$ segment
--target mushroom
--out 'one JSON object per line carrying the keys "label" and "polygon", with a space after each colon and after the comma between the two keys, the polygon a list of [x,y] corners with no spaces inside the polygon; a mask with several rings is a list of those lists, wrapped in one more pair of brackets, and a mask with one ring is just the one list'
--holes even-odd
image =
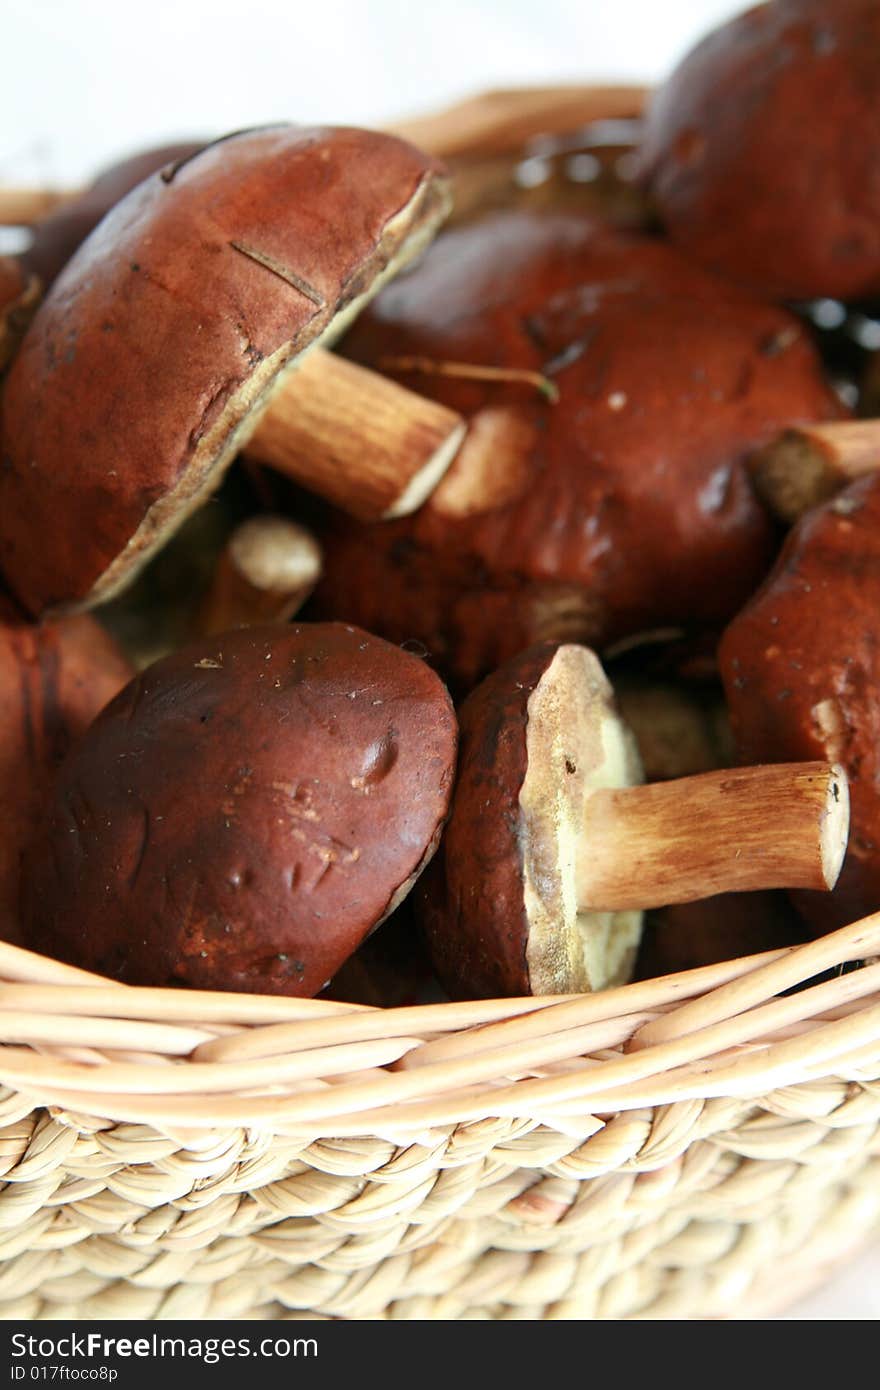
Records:
{"label": "mushroom", "polygon": [[738,758],[745,762],[770,759],[828,758],[844,766],[850,781],[852,825],[849,852],[838,885],[830,897],[798,892],[795,904],[816,933],[823,933],[880,908],[880,653],[877,616],[880,611],[880,476],[873,474],[857,480],[833,498],[807,512],[790,531],[772,572],[722,635],[718,659]]}
{"label": "mushroom", "polygon": [[449,224],[470,220],[498,207],[560,208],[569,205],[592,213],[617,226],[643,227],[655,224],[649,202],[628,173],[640,131],[640,116],[647,94],[644,88],[608,87],[529,89],[489,92],[434,115],[392,125],[391,129],[426,150],[447,160],[454,180],[454,205]]}
{"label": "mushroom", "polygon": [[[385,130],[448,162],[455,183],[455,219],[485,207],[487,199],[512,196],[514,175],[523,157],[576,158],[583,151],[594,151],[601,167],[607,157],[629,149],[647,93],[643,87],[626,87],[618,83],[604,88],[594,85],[510,88],[479,93],[443,110],[392,121]],[[87,191],[0,187],[0,224],[33,227],[38,238],[44,222],[53,222],[56,213],[103,206],[102,217],[114,200],[160,164],[161,149],[142,152],[106,170]],[[577,164],[566,172],[589,199],[605,171],[601,168],[586,170]],[[200,145],[167,146],[166,162]],[[521,179],[519,188],[528,187],[528,179]]]}
{"label": "mushroom", "polygon": [[880,292],[880,148],[873,136],[880,122],[880,89],[877,82],[877,53],[880,42],[880,9],[875,0],[776,0],[752,7],[713,30],[685,56],[648,103],[639,155],[641,172],[670,238],[691,256],[756,291],[778,299],[855,298]]}
{"label": "mushroom", "polygon": [[716,771],[660,783],[643,784],[635,742],[615,710],[611,688],[596,654],[581,645],[545,643],[529,650],[487,678],[461,705],[459,769],[451,817],[426,889],[425,927],[437,976],[452,995],[515,995],[591,991],[627,981],[632,972],[646,908],[697,900],[724,892],[796,885],[828,890],[836,880],[846,848],[848,809],[846,778],[839,768],[820,761]]}
{"label": "mushroom", "polygon": [[222,552],[195,621],[196,631],[206,634],[222,632],[238,626],[287,621],[295,615],[310,595],[321,573],[322,553],[319,543],[308,529],[288,517],[272,513],[261,513],[245,519],[232,532]]}
{"label": "mushroom", "polygon": [[40,295],[39,281],[11,257],[0,257],[0,374],[6,369],[14,354],[36,308]]}
{"label": "mushroom", "polygon": [[34,614],[101,603],[124,586],[170,534],[215,488],[243,445],[363,516],[384,516],[416,506],[446,468],[464,430],[454,413],[323,351],[382,284],[425,248],[448,209],[448,184],[438,164],[395,137],[345,128],[316,130],[281,126],[231,136],[143,181],[113,208],[73,256],[38,310],[5,382],[0,485],[0,563],[17,597]]}
{"label": "mushroom", "polygon": [[676,905],[646,914],[634,975],[635,979],[649,979],[762,952],[801,944],[809,937],[805,925],[783,890],[765,890],[746,894],[738,893],[720,894],[697,902]]}
{"label": "mushroom", "polygon": [[468,418],[468,436],[448,473],[417,514],[380,526],[360,526],[337,514],[317,521],[328,561],[313,601],[318,614],[358,623],[395,641],[420,639],[448,680],[461,690],[542,637],[601,646],[646,629],[676,625],[689,629],[718,628],[740,607],[770,566],[777,544],[776,529],[754,494],[743,465],[744,457],[792,422],[841,417],[847,413],[826,382],[808,332],[797,319],[696,268],[659,240],[614,232],[576,213],[497,213],[472,225],[443,231],[418,266],[384,290],[340,344],[340,352],[435,397]]}
{"label": "mushroom", "polygon": [[163,168],[193,156],[206,144],[205,139],[164,145],[140,151],[114,163],[99,173],[87,188],[63,198],[32,223],[30,243],[20,255],[21,262],[37,277],[45,289],[51,284],[79,246],[111,208],[147,177]]}
{"label": "mushroom", "polygon": [[63,757],[100,711],[132,677],[132,669],[112,638],[88,615],[72,616],[37,626],[26,619],[7,598],[0,598],[0,818],[3,828],[0,838],[0,938],[15,941],[18,936],[18,884],[21,855],[35,828],[44,795]]}
{"label": "mushroom", "polygon": [[401,902],[434,852],[449,807],[458,732],[449,695],[436,675],[417,657],[349,626],[306,624],[244,628],[189,644],[141,673],[106,709],[62,765],[24,864],[22,898],[26,941],[33,949],[127,982],[312,996],[322,989],[369,934]]}

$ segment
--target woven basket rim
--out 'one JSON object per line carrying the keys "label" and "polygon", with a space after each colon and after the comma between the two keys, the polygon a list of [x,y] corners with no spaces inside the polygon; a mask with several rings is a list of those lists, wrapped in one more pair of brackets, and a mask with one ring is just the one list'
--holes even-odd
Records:
{"label": "woven basket rim", "polygon": [[383,1008],[311,999],[133,986],[113,982],[9,944],[0,942],[0,1084],[57,1112],[88,1114],[104,1121],[143,1124],[178,1134],[232,1125],[308,1137],[330,1132],[339,1138],[374,1133],[398,1142],[454,1125],[494,1117],[526,1117],[586,1136],[602,1127],[602,1115],[712,1097],[751,1097],[832,1074],[853,1079],[880,1074],[880,960],[880,912],[807,943],[588,994],[431,1003]]}

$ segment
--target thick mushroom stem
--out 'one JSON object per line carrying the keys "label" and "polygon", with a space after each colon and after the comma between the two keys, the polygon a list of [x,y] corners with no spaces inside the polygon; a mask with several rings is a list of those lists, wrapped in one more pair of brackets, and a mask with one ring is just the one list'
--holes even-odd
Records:
{"label": "thick mushroom stem", "polygon": [[872,419],[836,421],[787,429],[751,457],[748,465],[756,491],[775,514],[783,521],[793,523],[807,510],[825,500],[863,474],[877,470],[880,465],[880,421]]}
{"label": "thick mushroom stem", "polygon": [[787,887],[830,890],[837,880],[846,850],[849,822],[849,798],[846,774],[840,767],[817,761],[714,771],[672,781],[591,793],[587,798],[576,867],[576,889],[579,906],[583,911],[641,909],[699,900],[721,893]]}
{"label": "thick mushroom stem", "polygon": [[294,615],[310,595],[322,572],[322,550],[317,540],[306,528],[283,516],[267,513],[250,517],[235,528],[222,552],[195,624],[197,632],[205,635],[265,622],[285,622]]}
{"label": "thick mushroom stem", "polygon": [[360,520],[373,521],[406,515],[420,507],[446,473],[465,435],[466,424],[455,412],[322,348],[313,348],[301,358],[296,368],[283,377],[245,448],[247,455],[293,478],[300,486],[317,493]]}

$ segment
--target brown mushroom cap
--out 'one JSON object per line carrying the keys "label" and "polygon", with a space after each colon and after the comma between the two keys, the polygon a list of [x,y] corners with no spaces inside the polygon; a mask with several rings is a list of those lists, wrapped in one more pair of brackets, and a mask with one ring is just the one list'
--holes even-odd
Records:
{"label": "brown mushroom cap", "polygon": [[[824,379],[815,350],[797,319],[688,264],[677,252],[656,240],[613,233],[576,214],[508,212],[441,233],[419,265],[385,289],[345,338],[340,350],[459,411],[470,420],[469,435],[443,482],[415,515],[378,526],[359,526],[335,515],[325,529],[326,571],[315,598],[317,614],[356,622],[395,641],[419,638],[448,679],[463,688],[543,637],[600,646],[638,630],[676,623],[695,626],[726,622],[752,591],[773,560],[775,534],[746,477],[742,459],[791,420],[830,418],[845,412]],[[411,358],[541,374],[559,389],[555,405],[528,381],[476,380],[402,368]]]}
{"label": "brown mushroom cap", "polygon": [[580,838],[585,797],[597,787],[630,785],[642,779],[635,742],[615,713],[611,688],[596,657],[584,647],[547,642],[529,650],[486,679],[459,708],[461,746],[454,804],[437,859],[426,877],[424,923],[434,967],[442,983],[455,997],[486,997],[590,990],[625,981],[632,971],[644,913],[577,910],[575,846]]}
{"label": "brown mushroom cap", "polygon": [[300,995],[317,994],[376,925],[400,902],[434,851],[447,811],[454,771],[457,731],[449,695],[430,668],[413,656],[356,629],[339,625],[296,625],[243,629],[188,645],[144,671],[105,711],[61,768],[50,805],[25,866],[22,892],[27,940],[34,948],[125,981]]}
{"label": "brown mushroom cap", "polygon": [[640,160],[652,197],[672,239],[698,260],[771,297],[792,299],[828,296],[847,299],[880,291],[880,150],[875,136],[880,120],[880,86],[877,81],[880,10],[875,0],[777,0],[751,8],[711,32],[687,55],[654,96],[646,116]]}
{"label": "brown mushroom cap", "polygon": [[729,625],[719,645],[720,666],[738,757],[744,763],[777,759],[827,758],[843,764],[850,782],[851,826],[848,854],[833,894],[797,893],[796,905],[818,933],[830,930],[880,908],[880,656],[878,649],[878,614],[880,610],[880,476],[856,481],[830,501],[806,513],[789,534],[776,566],[753,598]]}
{"label": "brown mushroom cap", "polygon": [[0,598],[0,867],[0,938],[18,938],[18,884],[21,855],[37,824],[43,798],[59,763],[101,710],[131,678],[132,669],[114,642],[95,620],[86,615],[71,616],[38,626],[26,620],[8,600]]}
{"label": "brown mushroom cap", "polygon": [[100,601],[122,587],[170,533],[218,484],[223,471],[250,432],[280,375],[305,348],[342,331],[368,295],[428,241],[447,210],[448,186],[437,164],[397,138],[353,129],[310,129],[283,126],[236,135],[208,146],[192,159],[146,179],[113,208],[69,262],[42,304],[10,371],[5,390],[0,486],[0,562],[16,595],[31,612]]}
{"label": "brown mushroom cap", "polygon": [[50,285],[81,243],[114,205],[148,176],[161,169],[193,156],[205,145],[205,140],[164,145],[140,151],[103,169],[83,192],[64,200],[36,223],[32,230],[32,241],[20,258],[23,264],[38,277],[45,289]]}
{"label": "brown mushroom cap", "polygon": [[0,257],[0,374],[4,371],[14,354],[29,322],[36,309],[40,294],[39,283],[18,261],[10,257]]}

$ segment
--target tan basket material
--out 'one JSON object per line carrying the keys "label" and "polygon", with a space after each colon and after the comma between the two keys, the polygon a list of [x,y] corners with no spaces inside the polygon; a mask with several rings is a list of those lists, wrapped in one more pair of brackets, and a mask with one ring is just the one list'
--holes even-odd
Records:
{"label": "tan basket material", "polygon": [[[880,963],[879,913],[816,942],[586,996],[447,1003],[381,1010],[323,1001],[126,987],[0,944],[0,1317],[12,1318],[682,1319],[762,1316],[799,1294],[880,1230]],[[579,89],[577,110],[572,92],[494,94],[420,129],[425,144],[455,153],[454,169],[495,167],[494,198],[528,135],[638,112],[641,93]]]}
{"label": "tan basket material", "polygon": [[[4,1318],[343,1317],[691,1318],[744,1316],[739,1309],[793,1292],[880,1227],[880,963],[840,972],[880,951],[879,914],[816,942],[588,996],[434,1004],[386,1011],[328,1002],[127,987],[98,979],[9,945],[1,946],[0,1151],[4,1183],[0,1205],[0,1309]],[[782,1285],[772,1272],[789,1262],[799,1277]]]}

